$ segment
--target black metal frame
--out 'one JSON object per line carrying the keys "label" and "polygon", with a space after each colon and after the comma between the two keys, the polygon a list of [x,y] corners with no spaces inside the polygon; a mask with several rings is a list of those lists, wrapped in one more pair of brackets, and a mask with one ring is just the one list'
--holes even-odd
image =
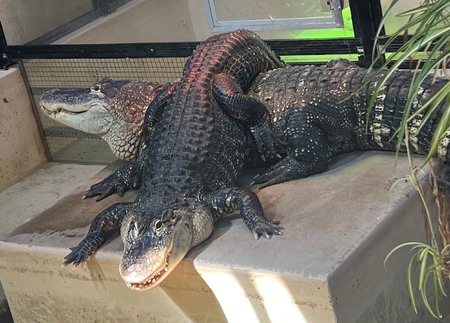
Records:
{"label": "black metal frame", "polygon": [[[382,18],[382,10],[380,0],[350,0],[349,2],[354,29],[355,37],[361,41],[361,45],[360,52],[364,53],[360,57],[360,64],[363,66],[368,67],[373,61],[372,53],[374,46],[376,34]],[[381,35],[384,35],[384,30],[383,28]]]}
{"label": "black metal frame", "polygon": [[[122,58],[126,57],[130,58],[161,57],[186,57],[191,55],[198,42],[165,42],[163,43],[132,43],[110,44],[56,45],[18,45],[6,46],[4,52],[7,58],[12,60],[44,58],[45,59],[68,58]],[[329,54],[353,54],[357,53],[360,42],[352,38],[347,38],[336,40],[270,40],[266,41],[271,48],[280,56],[287,55],[306,55]],[[327,48],[326,52],[322,49]]]}
{"label": "black metal frame", "polygon": [[5,69],[14,64],[15,62],[9,58],[6,52],[8,47],[7,44],[6,39],[3,28],[1,22],[0,23],[0,68]]}
{"label": "black metal frame", "polygon": [[[0,62],[3,68],[11,65],[17,60],[39,58],[43,59],[62,58],[119,58],[128,57],[132,58],[149,57],[188,57],[199,42],[144,43],[68,45],[36,45],[32,44],[22,45],[8,45],[0,23],[0,43],[2,56]],[[378,24],[381,20],[381,7],[380,0],[349,0],[355,34],[355,38],[312,40],[267,40],[268,45],[279,55],[309,55],[332,54],[359,54],[359,64],[367,67],[372,61],[372,49]],[[104,2],[97,0],[99,9]]]}

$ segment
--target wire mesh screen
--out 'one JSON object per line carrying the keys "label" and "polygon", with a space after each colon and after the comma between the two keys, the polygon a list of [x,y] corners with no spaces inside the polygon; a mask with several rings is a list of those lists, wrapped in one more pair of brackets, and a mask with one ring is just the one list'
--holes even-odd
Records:
{"label": "wire mesh screen", "polygon": [[94,135],[83,133],[60,124],[47,117],[39,108],[40,97],[44,91],[54,88],[87,88],[106,77],[117,80],[139,80],[166,83],[178,79],[181,75],[186,58],[123,58],[119,59],[39,59],[27,60],[22,63],[29,83],[39,118],[43,131],[45,143],[48,147],[49,159],[53,161],[65,162],[110,163],[116,159],[107,144],[100,138]]}

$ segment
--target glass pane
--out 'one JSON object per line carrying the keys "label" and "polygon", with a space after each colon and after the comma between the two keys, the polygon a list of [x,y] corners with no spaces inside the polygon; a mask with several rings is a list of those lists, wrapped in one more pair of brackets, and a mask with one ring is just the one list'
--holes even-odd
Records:
{"label": "glass pane", "polygon": [[[421,4],[421,0],[406,0],[402,1],[399,1],[394,8],[392,12],[386,21],[385,28],[386,34],[391,34],[398,30],[398,28],[407,23],[409,18],[407,17],[399,17],[398,14],[413,8]],[[392,2],[392,0],[381,0],[382,10],[384,15]],[[415,28],[408,30],[411,33],[413,33]]]}
{"label": "glass pane", "polygon": [[[212,35],[207,9],[206,0],[143,0],[139,1],[119,0],[42,0],[38,1],[22,0],[0,0],[0,17],[9,45],[25,44],[31,41],[42,44],[54,43],[65,44],[93,44],[116,43],[201,41]],[[321,17],[331,17],[330,11],[322,11],[322,1],[305,0],[301,1],[287,0],[282,2],[265,0],[245,2],[218,0],[219,19],[283,19]],[[354,37],[349,8],[345,8],[343,12],[345,28],[328,28],[330,29],[256,31],[263,39],[289,39]],[[117,5],[113,8],[104,9],[103,5],[113,3]]]}
{"label": "glass pane", "polygon": [[27,43],[52,31],[92,11],[93,9],[92,0],[79,0],[75,1],[69,0],[47,0],[43,1],[17,0],[6,0],[0,2],[0,18],[5,34],[8,45],[19,45]]}
{"label": "glass pane", "polygon": [[[343,28],[314,29],[310,29],[289,31],[278,32],[277,36],[281,35],[285,37],[278,37],[278,38],[301,39],[325,39],[348,38],[354,38],[354,32],[353,25],[350,8],[348,7],[342,10],[342,14],[343,18],[344,26]],[[258,34],[264,37],[266,33],[258,32]],[[271,38],[277,38],[276,36]]]}
{"label": "glass pane", "polygon": [[242,0],[214,0],[218,20],[243,20],[266,19],[300,18],[309,17],[331,17],[331,11],[323,8],[320,1],[316,0],[305,0],[301,1],[295,0],[278,1],[266,0],[246,0],[244,6]]}

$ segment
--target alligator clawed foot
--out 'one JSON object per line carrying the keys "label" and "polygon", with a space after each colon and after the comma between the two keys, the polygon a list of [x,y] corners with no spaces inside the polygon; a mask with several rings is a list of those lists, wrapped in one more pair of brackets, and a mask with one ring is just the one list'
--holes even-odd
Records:
{"label": "alligator clawed foot", "polygon": [[80,246],[72,247],[70,248],[71,252],[67,255],[64,258],[63,266],[67,266],[71,264],[76,267],[82,264],[84,268],[85,267],[88,260],[89,260],[90,256],[83,247],[79,245]]}
{"label": "alligator clawed foot", "polygon": [[262,173],[256,175],[252,181],[251,185],[259,185],[260,189],[283,182],[301,177],[301,165],[290,155],[276,164],[263,171]]}
{"label": "alligator clawed foot", "polygon": [[90,198],[96,196],[97,196],[96,201],[99,201],[115,193],[116,193],[120,196],[123,196],[124,194],[128,189],[122,185],[116,183],[114,184],[110,182],[107,177],[104,181],[103,181],[93,185],[89,188],[83,196],[82,199]]}
{"label": "alligator clawed foot", "polygon": [[130,190],[139,188],[141,181],[141,174],[138,167],[137,163],[130,163],[125,165],[120,168],[114,173],[107,177],[102,181],[91,186],[86,192],[82,198],[89,198],[97,196],[96,201],[99,201],[115,193],[122,197],[126,192]]}
{"label": "alligator clawed foot", "polygon": [[273,235],[281,235],[284,233],[280,230],[284,229],[283,227],[279,225],[280,221],[274,221],[264,220],[264,222],[260,222],[256,224],[254,229],[252,230],[255,240],[258,240],[260,236],[263,236],[268,239],[271,239]]}
{"label": "alligator clawed foot", "polygon": [[270,121],[264,120],[259,120],[250,127],[250,133],[253,140],[256,146],[261,159],[265,162],[266,161],[270,161],[276,159],[281,159],[286,150],[287,145],[275,135],[275,131]]}
{"label": "alligator clawed foot", "polygon": [[274,165],[266,169],[262,172],[254,177],[251,185],[259,185],[260,189],[273,185],[315,174],[326,170],[327,166],[327,159],[323,162],[305,162],[299,161],[292,155],[290,154]]}

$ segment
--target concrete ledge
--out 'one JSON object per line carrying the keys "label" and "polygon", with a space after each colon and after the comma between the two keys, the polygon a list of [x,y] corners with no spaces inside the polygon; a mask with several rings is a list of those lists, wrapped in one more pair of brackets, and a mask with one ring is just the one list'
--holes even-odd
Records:
{"label": "concrete ledge", "polygon": [[400,253],[389,265],[388,274],[383,268],[384,256],[395,246],[403,242],[424,240],[422,216],[416,195],[411,191],[397,188],[389,192],[392,183],[407,172],[405,158],[399,158],[395,171],[393,154],[366,152],[341,156],[330,171],[316,176],[264,189],[258,193],[269,218],[280,219],[285,228],[283,236],[267,240],[255,241],[239,217],[233,216],[218,223],[212,237],[205,243],[191,251],[185,261],[156,289],[141,293],[129,290],[121,280],[117,269],[123,245],[117,235],[110,239],[90,261],[85,269],[61,267],[62,259],[68,252],[68,247],[74,246],[84,237],[92,217],[118,199],[111,197],[100,203],[90,200],[80,201],[85,188],[107,175],[108,171],[103,171],[46,211],[6,236],[0,244],[0,275],[15,322],[55,322],[108,321],[140,322],[144,319],[149,321],[250,322],[427,322],[429,316],[414,314],[406,294],[405,279],[406,253]]}

